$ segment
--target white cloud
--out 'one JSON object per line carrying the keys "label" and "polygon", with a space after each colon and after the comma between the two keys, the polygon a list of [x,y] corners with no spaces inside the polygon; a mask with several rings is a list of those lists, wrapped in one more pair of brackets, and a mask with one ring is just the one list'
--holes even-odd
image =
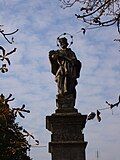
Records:
{"label": "white cloud", "polygon": [[[116,36],[111,27],[110,31],[99,30],[93,31],[88,31],[84,37],[81,32],[77,34],[81,27],[73,15],[77,6],[75,6],[73,10],[68,9],[63,11],[58,5],[58,2],[45,0],[44,2],[38,0],[34,1],[13,0],[9,1],[5,0],[0,7],[1,11],[0,22],[5,25],[6,32],[12,31],[17,28],[19,28],[19,32],[14,35],[15,39],[14,45],[10,45],[5,43],[5,47],[10,50],[17,46],[17,52],[10,57],[12,63],[7,74],[1,75],[0,80],[1,88],[1,92],[8,96],[11,92],[16,99],[11,104],[13,107],[25,103],[27,108],[31,110],[30,115],[26,115],[26,120],[19,120],[25,127],[36,135],[40,139],[41,143],[46,145],[50,139],[50,133],[45,128],[45,116],[52,114],[55,110],[55,98],[57,87],[54,81],[54,77],[50,72],[50,64],[48,58],[48,54],[49,50],[57,49],[56,43],[56,39],[60,34],[66,32],[74,34],[74,43],[72,47],[78,57],[81,61],[83,65],[80,78],[78,81],[79,83],[77,87],[77,99],[76,108],[78,108],[81,113],[86,114],[91,111],[96,111],[96,109],[106,106],[105,101],[107,100],[112,102],[116,102],[120,90],[119,89],[120,84],[119,79],[120,72],[119,68],[120,62],[119,54],[116,45],[112,40]],[[112,160],[120,156],[118,151],[119,145],[117,141],[119,138],[119,116],[112,116],[110,111],[101,112],[103,121],[99,124],[95,121],[90,122],[86,125],[85,134],[85,140],[90,142],[87,148],[87,158],[91,160],[95,158],[95,153],[98,146],[102,158]],[[35,160],[39,158],[46,160],[50,159],[50,154],[47,153],[47,148],[43,148],[39,149],[32,149],[31,154]],[[109,155],[105,154],[109,151]]]}

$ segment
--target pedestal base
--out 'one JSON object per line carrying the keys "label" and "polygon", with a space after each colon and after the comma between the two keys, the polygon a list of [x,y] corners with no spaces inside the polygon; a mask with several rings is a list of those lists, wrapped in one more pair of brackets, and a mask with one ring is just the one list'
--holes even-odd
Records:
{"label": "pedestal base", "polygon": [[49,151],[52,155],[52,160],[85,160],[85,149],[87,144],[88,143],[84,141],[84,135],[82,132],[83,128],[85,127],[86,119],[87,116],[85,115],[81,115],[81,114],[77,112],[77,110],[73,108],[72,110],[71,108],[71,112],[63,112],[66,110],[56,110],[56,113],[46,117],[46,128],[50,131],[52,132],[51,138],[51,142],[49,144]]}
{"label": "pedestal base", "polygon": [[49,151],[52,155],[52,160],[85,160],[85,150],[87,143],[88,142],[83,142],[69,141],[71,142],[67,141],[69,142],[64,143],[66,142],[50,142],[49,145]]}

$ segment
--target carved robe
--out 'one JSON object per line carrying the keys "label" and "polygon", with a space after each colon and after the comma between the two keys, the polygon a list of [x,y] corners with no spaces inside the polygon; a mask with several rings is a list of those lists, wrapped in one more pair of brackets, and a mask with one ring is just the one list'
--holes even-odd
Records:
{"label": "carved robe", "polygon": [[76,92],[75,87],[77,84],[77,78],[79,78],[81,66],[81,62],[78,60],[77,59],[75,53],[69,48],[64,49],[66,50],[61,49],[61,50],[54,51],[50,51],[49,53],[49,57],[51,64],[51,71],[55,76],[55,81],[57,82],[58,90],[58,94],[62,95],[66,95],[73,94],[74,99],[76,96]]}

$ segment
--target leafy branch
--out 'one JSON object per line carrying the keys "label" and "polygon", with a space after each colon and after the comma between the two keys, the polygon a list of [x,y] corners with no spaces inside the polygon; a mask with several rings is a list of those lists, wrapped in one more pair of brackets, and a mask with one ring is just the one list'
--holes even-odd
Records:
{"label": "leafy branch", "polygon": [[30,113],[30,111],[25,109],[25,105],[23,104],[21,108],[12,108],[13,113],[16,118],[17,114],[21,115],[20,116],[20,117],[25,118],[25,116],[21,113],[23,112]]}
{"label": "leafy branch", "polygon": [[[0,59],[1,61],[5,61],[6,60],[9,65],[11,64],[10,59],[7,57],[10,55],[15,52],[16,52],[16,48],[15,48],[11,51],[6,53],[5,49],[1,46],[0,45],[0,49],[2,52],[0,55]],[[0,68],[0,70],[3,74],[4,73],[8,71],[7,65],[5,63],[1,65],[3,66]]]}
{"label": "leafy branch", "polygon": [[[25,105],[23,103],[22,107],[16,108],[10,108],[9,106],[9,102],[14,100],[14,98],[12,98],[12,94],[8,94],[10,95],[6,98],[2,93],[0,96],[0,159],[3,157],[8,157],[12,159],[11,157],[18,156],[18,151],[20,158],[22,155],[24,160],[24,157],[27,157],[28,160],[30,160],[30,157],[26,155],[28,153],[25,151],[29,150],[30,151],[31,144],[30,146],[29,142],[28,142],[25,137],[32,137],[37,145],[39,145],[39,141],[34,138],[34,136],[20,126],[19,128],[18,123],[15,123],[15,120],[18,114],[21,116],[19,117],[25,118],[25,116],[21,113],[23,112],[30,113],[30,111],[25,109]],[[2,150],[3,146],[5,148],[3,152]],[[1,147],[2,144],[2,149]]]}
{"label": "leafy branch", "polygon": [[23,131],[25,134],[24,136],[31,138],[34,140],[35,140],[36,144],[34,145],[39,145],[39,141],[35,139],[35,137],[26,130],[24,128]]}
{"label": "leafy branch", "polygon": [[6,98],[5,97],[2,93],[0,96],[0,103],[5,104],[9,105],[8,104],[9,101],[12,101],[16,98],[11,98],[12,96],[12,94],[8,94],[10,95]]}
{"label": "leafy branch", "polygon": [[[27,155],[27,150],[30,150],[30,146],[28,142],[22,132],[23,128],[24,127],[18,126],[18,123],[14,123],[18,113],[22,118],[25,118],[23,114],[20,112],[25,112],[30,113],[30,111],[25,109],[25,105],[21,105],[23,106],[19,108],[10,108],[9,103],[9,102],[14,100],[16,98],[12,98],[12,94],[8,94],[10,95],[6,98],[2,93],[0,96],[0,158],[1,160],[14,159],[23,159],[30,160],[32,159],[28,156]],[[4,73],[8,71],[7,64],[9,65],[11,64],[10,59],[7,57],[16,51],[16,49],[15,47],[12,51],[8,52],[0,45],[0,59],[3,63],[0,69],[1,72]],[[0,34],[4,37],[7,42],[11,44],[14,42],[14,38],[9,39],[9,35],[10,36],[14,34],[18,31],[18,29],[13,32],[9,33],[5,33],[5,31],[1,29],[2,26],[3,28],[3,25],[0,25],[0,30]],[[5,60],[7,63],[8,64],[4,63]]]}
{"label": "leafy branch", "polygon": [[106,103],[109,107],[102,108],[98,109],[96,113],[94,112],[90,112],[87,116],[87,121],[90,120],[94,119],[96,116],[99,123],[101,120],[100,114],[101,114],[100,110],[102,110],[111,109],[111,111],[114,107],[118,107],[120,103],[120,94],[117,102],[112,104],[111,102],[110,104],[107,100]]}
{"label": "leafy branch", "polygon": [[93,26],[92,29],[95,28],[93,29],[100,27],[106,27],[111,26],[115,24],[116,24],[118,32],[119,34],[120,32],[120,1],[118,0],[59,0],[62,5],[60,6],[64,9],[70,7],[72,7],[75,3],[79,3],[79,5],[78,5],[80,9],[80,14],[75,14],[76,18],[83,21],[88,26],[84,27],[85,32],[87,29],[91,29],[91,25]]}

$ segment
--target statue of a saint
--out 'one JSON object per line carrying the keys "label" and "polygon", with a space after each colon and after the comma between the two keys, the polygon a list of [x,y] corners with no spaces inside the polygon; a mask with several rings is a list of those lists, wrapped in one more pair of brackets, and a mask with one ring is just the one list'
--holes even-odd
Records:
{"label": "statue of a saint", "polygon": [[75,88],[77,84],[77,77],[78,79],[80,75],[81,63],[79,60],[78,61],[75,54],[70,48],[66,48],[68,47],[68,43],[66,38],[64,36],[63,38],[59,38],[60,49],[55,51],[53,50],[49,52],[49,57],[51,64],[51,71],[55,76],[55,80],[57,84],[58,88],[58,96],[61,97],[67,97],[72,96],[72,97],[75,101],[76,97],[76,90]]}

